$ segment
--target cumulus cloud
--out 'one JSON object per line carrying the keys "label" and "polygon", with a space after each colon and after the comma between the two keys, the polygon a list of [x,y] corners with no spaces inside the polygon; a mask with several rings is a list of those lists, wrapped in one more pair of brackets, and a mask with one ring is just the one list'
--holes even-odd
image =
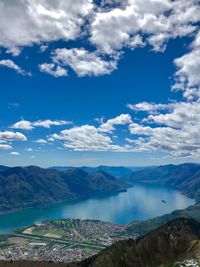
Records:
{"label": "cumulus cloud", "polygon": [[[65,49],[67,48],[55,49],[53,57],[53,63],[44,63],[40,66],[40,70],[56,77],[66,76],[66,67],[70,67],[76,72],[78,76],[82,77],[87,75],[94,76],[109,74],[117,68],[117,64],[120,58],[121,50],[125,47],[133,49],[137,47],[143,47],[147,44],[151,45],[155,51],[164,51],[168,40],[172,38],[187,36],[197,31],[200,14],[200,7],[198,1],[194,0],[178,0],[174,1],[168,0],[129,0],[125,1],[111,0],[101,2],[100,7],[92,12],[92,15],[89,20],[89,24],[87,28],[89,32],[89,41],[98,49],[94,52],[88,51],[84,48],[77,48]],[[176,62],[177,66],[182,66],[182,60],[187,61],[188,57]],[[62,75],[56,74],[61,71]],[[60,71],[56,71],[58,67]],[[189,55],[191,57],[196,55]]]}
{"label": "cumulus cloud", "polygon": [[17,47],[29,46],[36,43],[56,41],[62,39],[66,41],[76,39],[80,33],[80,27],[84,24],[85,18],[89,15],[93,8],[92,0],[77,0],[72,2],[63,0],[54,1],[50,0],[37,0],[33,1],[29,0],[13,0],[12,3],[10,1],[2,0],[0,3],[0,45],[10,49]]}
{"label": "cumulus cloud", "polygon": [[11,126],[11,128],[16,129],[31,130],[35,127],[33,125],[30,121],[22,120],[18,122],[17,122]]}
{"label": "cumulus cloud", "polygon": [[33,122],[28,121],[24,120],[20,120],[22,121],[17,122],[11,126],[11,128],[16,129],[31,130],[35,128],[35,127],[39,127],[50,128],[52,126],[59,126],[71,124],[73,123],[71,121],[57,120],[40,120]]}
{"label": "cumulus cloud", "polygon": [[106,74],[110,74],[113,70],[117,68],[117,64],[118,56],[116,56],[110,60],[106,60],[101,57],[95,52],[90,52],[83,48],[66,49],[64,48],[62,49],[56,49],[53,58],[54,62],[55,62],[62,65],[71,67],[77,74],[77,75],[81,77],[86,76],[97,76]]}
{"label": "cumulus cloud", "polygon": [[135,111],[139,112],[141,111],[151,113],[155,113],[161,110],[167,110],[173,108],[174,104],[172,103],[162,104],[158,103],[158,104],[146,102],[140,102],[142,103],[132,104],[128,104],[127,107],[132,110]]}
{"label": "cumulus cloud", "polygon": [[134,123],[130,124],[129,128],[131,133],[133,137],[127,141],[132,144],[134,151],[151,151],[162,150],[167,152],[174,156],[179,157],[188,157],[195,158],[199,157],[200,153],[200,144],[199,140],[200,124],[199,116],[200,108],[200,103],[197,101],[193,102],[180,102],[174,103],[172,107],[166,112],[161,111],[153,115],[150,108],[149,114],[138,123]]}
{"label": "cumulus cloud", "polygon": [[5,132],[0,132],[0,141],[27,141],[27,137],[23,134],[19,132],[3,131]]}
{"label": "cumulus cloud", "polygon": [[114,118],[108,120],[104,123],[102,121],[101,124],[98,128],[92,125],[84,125],[61,131],[59,134],[53,134],[48,140],[52,142],[56,140],[62,141],[65,147],[71,149],[75,151],[116,151],[120,152],[127,151],[130,149],[129,145],[123,145],[115,144],[112,139],[112,133],[116,130],[114,126],[120,125],[125,126],[132,123],[131,116],[128,114],[122,114]]}
{"label": "cumulus cloud", "polygon": [[55,135],[51,136],[56,140],[56,139],[65,141],[64,142],[64,147],[71,149],[75,151],[123,151],[124,149],[125,148],[118,146],[120,145],[113,144],[113,142],[110,137],[104,134],[99,132],[97,128],[91,125],[84,125],[79,127],[75,127],[71,129],[62,131],[59,135]]}
{"label": "cumulus cloud", "polygon": [[34,141],[35,143],[44,144],[49,143],[45,140],[43,139],[39,139]]}
{"label": "cumulus cloud", "polygon": [[27,141],[27,137],[23,134],[19,132],[4,131],[0,131],[0,150],[8,150],[13,148],[11,144],[13,143],[11,142],[18,141]]}
{"label": "cumulus cloud", "polygon": [[1,144],[0,142],[0,151],[2,149],[3,150],[7,150],[12,149],[12,146],[8,144]]}
{"label": "cumulus cloud", "polygon": [[99,128],[98,129],[99,132],[111,133],[115,130],[115,126],[118,125],[127,125],[132,123],[132,119],[130,115],[128,114],[122,114],[116,117],[117,118],[110,119],[106,122],[101,124]]}
{"label": "cumulus cloud", "polygon": [[191,45],[191,51],[181,57],[174,60],[175,65],[177,66],[177,70],[175,74],[176,82],[173,87],[173,89],[178,89],[185,90],[185,97],[190,99],[194,96],[199,96],[197,90],[196,91],[197,88],[199,92],[200,80],[199,72],[200,66],[200,32],[198,32],[195,39]]}
{"label": "cumulus cloud", "polygon": [[130,46],[132,38],[140,33],[147,35],[146,42],[152,45],[156,51],[162,50],[165,46],[165,42],[172,38],[179,36],[185,36],[195,31],[196,27],[195,23],[199,22],[200,10],[198,1],[194,0],[178,0],[174,1],[166,0],[128,0],[124,6],[97,12],[96,16],[91,24],[91,36],[90,41],[100,49],[107,53],[112,53],[113,50],[120,49],[124,46]]}
{"label": "cumulus cloud", "polygon": [[39,127],[50,128],[52,126],[59,126],[71,124],[73,123],[71,121],[57,120],[38,120],[40,121],[33,122],[33,126],[35,127]]}
{"label": "cumulus cloud", "polygon": [[53,63],[47,64],[49,63],[44,63],[40,65],[39,66],[40,71],[51,75],[55,77],[61,77],[66,76],[68,75],[67,70],[58,65],[57,66]]}

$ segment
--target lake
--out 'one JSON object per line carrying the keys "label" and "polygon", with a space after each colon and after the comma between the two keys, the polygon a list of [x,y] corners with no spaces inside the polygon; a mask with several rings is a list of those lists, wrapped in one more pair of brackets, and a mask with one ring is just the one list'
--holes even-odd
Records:
{"label": "lake", "polygon": [[[128,189],[127,192],[123,192],[113,195],[101,197],[96,197],[83,200],[66,202],[51,205],[43,207],[32,208],[3,215],[0,216],[0,233],[8,233],[12,231],[12,229],[31,225],[31,224],[45,220],[63,218],[98,219],[115,223],[124,224],[128,223],[134,220],[142,220],[165,214],[177,209],[183,209],[190,205],[194,204],[194,201],[185,196],[176,190],[168,187],[164,187],[138,184],[133,187]],[[162,199],[167,202],[163,204]]]}

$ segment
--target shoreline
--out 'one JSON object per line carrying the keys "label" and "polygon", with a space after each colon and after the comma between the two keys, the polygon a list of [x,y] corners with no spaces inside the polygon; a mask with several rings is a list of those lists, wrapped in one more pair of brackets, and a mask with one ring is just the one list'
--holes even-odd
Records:
{"label": "shoreline", "polygon": [[[92,198],[98,198],[115,195],[125,192],[130,188],[133,188],[136,184],[140,185],[150,185],[155,186],[155,184],[151,183],[142,182],[138,182],[134,184],[129,183],[127,188],[117,191],[103,193],[97,193],[93,195],[89,195],[81,197],[77,197],[61,200],[40,205],[30,206],[28,206],[24,208],[19,208],[8,211],[2,212],[0,210],[0,217],[4,215],[12,214],[13,213],[31,209],[38,208],[48,207],[49,206],[61,204],[63,203],[70,204],[77,201],[86,200]],[[190,199],[195,201],[194,205],[200,204],[199,203],[195,198],[195,197],[190,194],[183,191],[176,187],[171,186],[166,186],[171,189],[179,192],[179,193]],[[162,184],[158,186],[161,187],[159,186],[167,187],[165,186],[167,185]]]}
{"label": "shoreline", "polygon": [[[12,233],[17,229],[29,227],[31,225],[38,222],[38,223],[47,220],[53,220],[69,218],[74,219],[81,219],[98,220],[115,224],[122,224],[126,225],[136,220],[143,221],[172,212],[176,210],[180,210],[195,205],[194,199],[188,198],[187,202],[184,201],[185,205],[179,206],[175,205],[170,209],[171,205],[163,212],[165,213],[159,212],[162,209],[161,204],[162,200],[162,196],[158,198],[156,197],[154,201],[156,201],[158,208],[158,212],[150,214],[147,216],[140,216],[140,214],[138,218],[133,209],[132,213],[131,210],[132,208],[129,209],[132,214],[131,216],[127,215],[127,220],[118,220],[117,217],[114,219],[109,216],[106,217],[98,216],[98,214],[87,214],[83,216],[79,213],[82,206],[87,209],[88,205],[87,203],[100,203],[97,205],[101,205],[101,201],[105,206],[107,202],[113,196],[115,200],[115,204],[118,205],[115,199],[126,199],[131,193],[131,195],[138,192],[133,189],[138,187],[136,185],[126,189],[115,192],[103,194],[98,194],[81,198],[76,198],[65,201],[60,201],[55,203],[39,206],[36,208],[36,212],[34,212],[34,208],[32,207],[24,209],[12,211],[8,213],[1,214],[0,217],[2,219],[1,228],[1,234],[8,234]],[[173,192],[175,188],[169,187],[173,190],[171,194],[177,194]],[[180,195],[186,195],[181,192],[177,190]],[[141,184],[138,183],[139,189]],[[29,221],[29,216],[32,216]],[[171,192],[170,190],[163,186],[165,188]],[[78,209],[78,213],[77,214],[76,209]],[[116,211],[115,213],[120,213]],[[120,197],[121,192],[122,196]],[[72,210],[75,208],[75,211]],[[149,189],[151,190],[151,186]],[[91,206],[92,204],[88,204]],[[139,205],[139,203],[136,204]]]}
{"label": "shoreline", "polygon": [[97,193],[93,195],[92,194],[90,195],[85,196],[78,198],[80,197],[76,197],[63,200],[59,200],[54,202],[47,203],[45,204],[32,206],[28,206],[24,208],[19,208],[8,211],[2,212],[0,210],[0,217],[4,215],[12,214],[13,213],[22,211],[37,208],[41,208],[50,206],[55,205],[61,204],[63,203],[70,204],[76,201],[86,200],[92,198],[98,198],[115,195],[123,192],[127,192],[127,189],[132,187],[134,186],[131,186],[126,189],[123,189],[118,191],[103,193]]}

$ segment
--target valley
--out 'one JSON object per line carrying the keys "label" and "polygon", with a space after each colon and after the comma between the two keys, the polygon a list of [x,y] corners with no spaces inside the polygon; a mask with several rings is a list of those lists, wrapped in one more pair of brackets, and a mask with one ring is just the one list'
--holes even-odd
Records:
{"label": "valley", "polygon": [[[1,165],[0,174],[0,183],[8,190],[5,196],[5,191],[0,192],[1,203],[0,208],[3,213],[0,217],[0,230],[3,234],[0,238],[0,260],[9,261],[30,260],[62,263],[82,262],[76,266],[89,266],[95,262],[95,266],[102,266],[97,263],[100,255],[122,241],[124,250],[128,241],[135,242],[138,236],[142,236],[173,220],[184,218],[193,219],[200,221],[200,209],[199,204],[194,205],[195,201],[187,196],[194,198],[198,202],[199,169],[199,165],[188,164],[179,166],[171,165],[135,170],[122,177],[115,177],[105,172],[106,168],[109,172],[117,174],[131,172],[126,168],[109,168],[105,166],[101,166],[95,169],[83,168],[73,168],[64,170],[52,169],[43,169],[35,166],[8,168]],[[177,261],[176,266],[187,263],[183,261],[183,263]],[[162,183],[159,177],[162,173]],[[179,172],[183,179],[179,179]]]}
{"label": "valley", "polygon": [[46,221],[36,224],[24,229],[16,229],[15,232],[9,235],[2,235],[0,241],[0,260],[29,260],[30,258],[35,261],[38,260],[43,260],[57,262],[69,262],[83,259],[96,254],[100,251],[111,245],[118,240],[129,238],[136,238],[137,235],[130,235],[126,230],[126,226],[124,225],[114,224],[97,220],[64,219],[60,220]]}
{"label": "valley", "polygon": [[182,210],[178,210],[166,215],[161,216],[145,221],[134,221],[128,224],[114,224],[97,220],[66,219],[45,221],[31,225],[29,227],[17,229],[11,234],[0,236],[0,260],[12,261],[21,260],[29,260],[30,258],[35,261],[69,262],[82,260],[95,255],[119,241],[123,239],[125,243],[129,239],[133,240],[137,239],[137,237],[145,235],[163,225],[179,218],[184,218],[193,219],[200,222],[200,205],[194,205]]}
{"label": "valley", "polygon": [[[37,207],[25,209],[1,215],[0,218],[0,233],[11,233],[14,229],[27,227],[35,223],[39,223],[46,220],[53,220],[69,218],[90,219],[97,219],[102,221],[106,221],[117,224],[126,224],[136,220],[144,220],[169,213],[175,210],[187,208],[189,206],[194,204],[195,202],[178,191],[165,186],[157,186],[141,184],[135,184],[134,186],[129,188],[124,192],[112,193],[105,195],[91,197],[77,200],[68,200],[63,202]],[[162,203],[163,196],[168,203]]]}

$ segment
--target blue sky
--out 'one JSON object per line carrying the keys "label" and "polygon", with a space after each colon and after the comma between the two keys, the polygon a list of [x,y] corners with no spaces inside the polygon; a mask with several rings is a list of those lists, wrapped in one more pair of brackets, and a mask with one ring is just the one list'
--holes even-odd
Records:
{"label": "blue sky", "polygon": [[[200,83],[199,73],[200,67],[200,36],[199,25],[200,9],[199,2],[194,0],[185,1],[155,0],[134,1],[104,0],[97,3],[89,0],[77,1],[73,9],[61,0],[53,2],[44,0],[30,1],[14,1],[12,6],[4,0],[0,0],[1,7],[0,15],[0,58],[1,95],[0,102],[0,164],[11,165],[27,165],[34,164],[42,166],[59,165],[124,165],[128,166],[151,165],[189,161],[199,161],[200,145],[199,141]],[[11,26],[9,19],[11,15],[15,23]],[[114,23],[119,26],[113,28]]]}

